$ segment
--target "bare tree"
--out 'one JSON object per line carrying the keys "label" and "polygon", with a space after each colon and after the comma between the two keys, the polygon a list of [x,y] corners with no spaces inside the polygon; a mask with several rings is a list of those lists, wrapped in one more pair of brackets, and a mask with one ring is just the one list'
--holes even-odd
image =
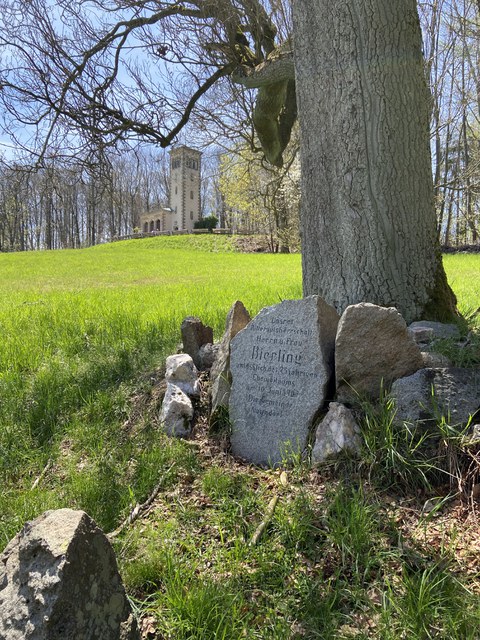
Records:
{"label": "bare tree", "polygon": [[228,224],[235,229],[252,231],[266,235],[271,252],[288,252],[299,248],[299,205],[300,171],[298,147],[298,127],[295,132],[289,145],[285,151],[285,162],[283,167],[279,168],[268,164],[244,145],[233,148],[223,155],[220,165],[220,174],[219,187],[229,220]]}
{"label": "bare tree", "polygon": [[46,248],[75,248],[109,240],[116,236],[129,235],[134,227],[138,226],[140,214],[165,203],[168,198],[166,187],[168,180],[168,164],[165,153],[143,152],[138,151],[110,157],[101,164],[79,158],[75,165],[72,161],[64,162],[54,157],[44,158],[44,167],[35,169],[25,164],[5,164],[0,171],[0,250],[26,250]]}
{"label": "bare tree", "polygon": [[[174,141],[208,91],[222,78],[234,77],[237,83],[260,88],[253,116],[257,133],[268,157],[275,164],[281,164],[281,155],[296,116],[291,49],[289,38],[288,12],[279,1],[265,6],[258,0],[243,0],[234,3],[229,0],[193,0],[184,3],[147,0],[132,2],[121,0],[31,0],[27,3],[7,0],[2,3],[0,96],[4,107],[5,125],[11,133],[18,124],[29,127],[35,136],[29,140],[17,134],[16,144],[35,150],[40,160],[52,144],[59,150],[69,150],[73,144],[88,146],[100,138],[105,145],[135,138],[165,147]],[[270,69],[273,65],[276,70],[273,84]]]}
{"label": "bare tree", "polygon": [[420,8],[425,37],[426,68],[432,95],[432,117],[431,121],[434,179],[439,234],[443,244],[454,245],[478,242],[480,215],[480,166],[479,162],[480,136],[480,14],[477,0],[436,0],[432,2],[420,2]]}

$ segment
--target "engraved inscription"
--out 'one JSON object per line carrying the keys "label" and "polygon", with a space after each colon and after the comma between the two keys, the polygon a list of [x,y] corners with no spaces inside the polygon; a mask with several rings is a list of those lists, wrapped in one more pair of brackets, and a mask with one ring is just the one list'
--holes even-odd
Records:
{"label": "engraved inscription", "polygon": [[313,334],[312,329],[295,327],[293,319],[271,318],[258,325],[251,325],[252,345],[244,361],[237,363],[237,367],[251,373],[250,381],[246,390],[246,397],[250,410],[259,416],[271,418],[282,415],[291,407],[291,399],[298,397],[304,384],[318,375],[315,365],[309,357],[307,345]]}
{"label": "engraved inscription", "polygon": [[259,464],[275,465],[285,462],[295,453],[302,451],[307,443],[312,420],[325,400],[329,382],[333,373],[333,350],[337,325],[339,320],[337,312],[316,295],[299,300],[287,300],[263,310],[231,342],[231,368],[233,383],[230,397],[229,410],[232,423],[231,442],[233,454]]}

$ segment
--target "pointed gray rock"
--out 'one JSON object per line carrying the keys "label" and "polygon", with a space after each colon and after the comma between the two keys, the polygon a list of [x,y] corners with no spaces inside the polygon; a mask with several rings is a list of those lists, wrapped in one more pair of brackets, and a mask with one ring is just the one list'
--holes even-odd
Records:
{"label": "pointed gray rock", "polygon": [[368,303],[361,303],[347,307],[340,320],[336,339],[335,358],[337,389],[337,399],[342,402],[356,401],[362,394],[376,400],[379,396],[382,384],[387,390],[394,380],[412,374],[424,366],[420,350],[412,337],[408,332],[405,321],[394,307],[387,308]]}
{"label": "pointed gray rock", "polygon": [[233,381],[229,406],[232,425],[231,443],[233,453],[256,464],[274,466],[289,460],[304,450],[315,416],[324,403],[332,383],[334,341],[339,317],[336,310],[316,295],[300,300],[288,300],[274,306],[263,309],[231,342],[231,369]]}
{"label": "pointed gray rock", "polygon": [[114,552],[107,538],[86,513],[67,509],[46,512],[35,520],[26,524],[22,531],[10,542],[1,556],[0,565],[0,639],[5,640],[91,640],[95,638],[106,640],[139,640],[139,633],[118,571]]}
{"label": "pointed gray rock", "polygon": [[232,339],[242,330],[247,326],[250,321],[250,315],[241,301],[236,301],[231,308],[228,313],[226,321],[226,329],[220,344],[216,359],[210,371],[210,377],[212,384],[212,412],[213,420],[216,419],[214,415],[220,407],[227,409],[229,404],[231,382],[230,361],[230,344]]}

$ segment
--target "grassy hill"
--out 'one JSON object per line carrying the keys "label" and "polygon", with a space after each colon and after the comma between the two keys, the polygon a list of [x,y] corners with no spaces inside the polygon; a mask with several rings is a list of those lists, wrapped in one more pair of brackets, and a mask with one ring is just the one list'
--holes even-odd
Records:
{"label": "grassy hill", "polygon": [[[221,337],[226,314],[234,300],[241,299],[253,315],[265,305],[302,296],[300,255],[237,254],[229,237],[203,236],[144,239],[72,251],[0,254],[0,483],[0,539],[3,547],[25,522],[47,509],[68,506],[86,510],[106,532],[115,529],[136,503],[142,503],[160,480],[161,491],[147,516],[124,532],[115,544],[130,594],[145,624],[150,624],[152,638],[426,638],[479,638],[474,621],[479,611],[475,535],[465,532],[472,512],[453,501],[447,504],[456,512],[437,510],[430,516],[422,513],[422,504],[437,493],[412,472],[412,488],[386,482],[382,457],[401,451],[385,445],[388,406],[381,418],[371,413],[369,428],[377,424],[382,444],[359,463],[348,461],[320,472],[308,469],[301,461],[283,477],[279,471],[263,471],[231,461],[219,443],[210,442],[200,426],[193,444],[168,440],[158,430],[160,383],[165,356],[177,349],[181,319],[197,314]],[[461,308],[475,326],[480,299],[480,256],[447,255],[446,268]],[[248,543],[275,492],[281,497],[271,524],[258,547]],[[408,460],[402,448],[405,465],[416,466],[414,451]]]}

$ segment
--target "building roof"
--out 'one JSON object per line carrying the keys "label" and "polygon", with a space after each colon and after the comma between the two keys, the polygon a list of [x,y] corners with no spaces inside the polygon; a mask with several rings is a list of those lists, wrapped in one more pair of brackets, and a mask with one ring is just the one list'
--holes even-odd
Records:
{"label": "building roof", "polygon": [[171,148],[170,153],[171,154],[175,152],[186,151],[190,153],[194,153],[198,155],[202,155],[202,152],[197,149],[190,147],[186,145],[179,145]]}

